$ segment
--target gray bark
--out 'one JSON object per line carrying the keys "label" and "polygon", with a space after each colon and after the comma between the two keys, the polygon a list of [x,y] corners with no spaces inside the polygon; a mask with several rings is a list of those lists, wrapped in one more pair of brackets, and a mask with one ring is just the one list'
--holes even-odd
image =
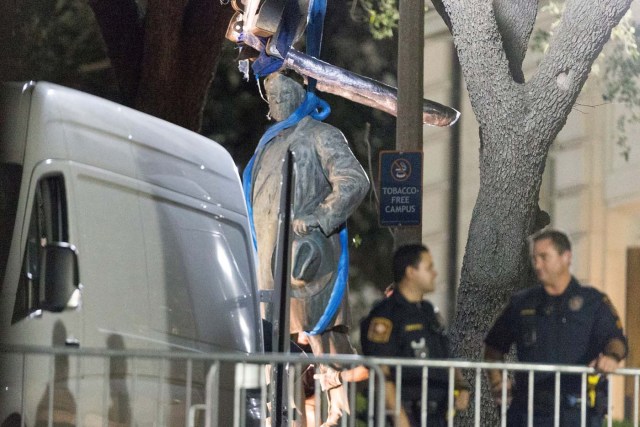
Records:
{"label": "gray bark", "polygon": [[[493,9],[498,31],[501,38],[505,54],[509,62],[509,66],[513,79],[519,83],[524,83],[524,77],[522,69],[522,65],[527,49],[529,40],[534,26],[538,8],[538,0],[493,0]],[[451,32],[452,26],[451,19],[442,0],[431,0],[435,9],[440,15]]]}
{"label": "gray bark", "polygon": [[544,58],[531,81],[524,83],[520,69],[535,16],[530,9],[533,1],[513,1],[514,7],[526,10],[520,16],[505,1],[479,0],[442,0],[441,13],[448,17],[473,109],[480,126],[480,189],[473,213],[462,270],[452,340],[456,355],[469,359],[480,359],[483,339],[491,323],[514,290],[528,283],[529,273],[526,237],[549,220],[538,208],[538,198],[545,162],[551,143],[564,125],[574,103],[588,76],[592,64],[609,37],[611,31],[629,7],[630,0],[568,0],[565,12]]}
{"label": "gray bark", "polygon": [[519,83],[524,83],[524,77],[522,69],[522,64],[527,50],[528,44],[534,25],[537,14],[538,4],[538,0],[494,0],[494,12],[499,31],[501,35],[503,46],[509,62],[509,67],[514,80]]}

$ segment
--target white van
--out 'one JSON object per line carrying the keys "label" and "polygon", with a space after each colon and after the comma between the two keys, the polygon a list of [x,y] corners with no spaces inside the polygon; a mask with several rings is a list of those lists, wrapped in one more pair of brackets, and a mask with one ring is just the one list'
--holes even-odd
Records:
{"label": "white van", "polygon": [[[106,100],[46,82],[2,85],[0,109],[0,344],[96,348],[255,353],[264,350],[253,252],[245,204],[237,171],[229,154],[213,141],[172,124]],[[81,363],[82,388],[76,396],[72,386],[55,396],[71,399],[74,411],[57,411],[62,420],[53,425],[184,425],[184,417],[173,419],[173,408],[199,402],[196,395],[187,400],[181,395],[184,366],[137,366],[138,374],[162,375],[169,385],[166,391],[146,390],[143,379],[137,385],[135,401],[104,409],[102,388],[93,391],[90,377],[103,378],[109,368],[101,359]],[[0,353],[0,423],[3,427],[20,418],[29,426],[43,423],[37,408],[49,394],[47,363]],[[65,382],[68,360],[56,358],[56,381]],[[126,397],[124,391],[110,390],[107,402],[117,402]],[[194,384],[205,380],[194,376]],[[125,364],[116,369],[133,369]]]}

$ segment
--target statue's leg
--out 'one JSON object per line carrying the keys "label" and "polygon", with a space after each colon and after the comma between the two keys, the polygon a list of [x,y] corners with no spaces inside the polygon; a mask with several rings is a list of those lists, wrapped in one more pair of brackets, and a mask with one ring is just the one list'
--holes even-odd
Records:
{"label": "statue's leg", "polygon": [[[347,328],[340,326],[327,331],[322,334],[308,337],[314,355],[331,354],[355,354],[356,352],[349,340]],[[329,414],[326,421],[322,426],[326,427],[331,426],[338,425],[343,412],[350,414],[350,409],[345,385],[341,385],[328,391]],[[326,373],[328,369],[342,370],[346,368],[339,364],[333,364],[329,366],[321,363],[318,367],[319,373]]]}

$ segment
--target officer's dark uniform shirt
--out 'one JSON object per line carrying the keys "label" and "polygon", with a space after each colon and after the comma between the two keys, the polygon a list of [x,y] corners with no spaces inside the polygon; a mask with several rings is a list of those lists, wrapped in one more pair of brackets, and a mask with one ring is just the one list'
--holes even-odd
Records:
{"label": "officer's dark uniform shirt", "polygon": [[[498,318],[485,339],[485,343],[507,355],[512,344],[516,344],[518,360],[522,362],[576,365],[586,365],[597,358],[611,339],[617,338],[626,344],[620,320],[614,308],[606,295],[591,287],[580,285],[574,276],[564,294],[557,296],[548,295],[542,286],[537,286],[524,290],[513,295],[508,305]],[[561,381],[562,394],[580,395],[581,375],[564,375]],[[554,391],[554,373],[536,373],[535,380],[536,393]],[[514,402],[526,399],[527,389],[527,372],[520,372],[515,374]]]}
{"label": "officer's dark uniform shirt", "polygon": [[[396,290],[390,297],[381,301],[373,308],[368,316],[361,324],[361,341],[363,353],[367,355],[381,357],[395,357],[441,359],[449,358],[449,343],[442,323],[435,312],[432,304],[426,301],[418,303],[411,303],[404,298],[400,292]],[[402,378],[402,400],[420,400],[421,392],[422,368],[404,368]],[[446,369],[438,369],[430,368],[428,372],[429,381],[428,386],[428,399],[432,401],[445,399],[448,387],[448,374]],[[393,379],[396,373],[392,372]]]}

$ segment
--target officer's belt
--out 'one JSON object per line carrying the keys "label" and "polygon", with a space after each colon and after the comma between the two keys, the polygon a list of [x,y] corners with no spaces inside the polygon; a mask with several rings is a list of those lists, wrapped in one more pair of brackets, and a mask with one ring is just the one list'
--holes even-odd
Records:
{"label": "officer's belt", "polygon": [[[555,401],[555,391],[540,390],[536,390],[534,395],[533,404],[536,411],[545,412],[553,412]],[[564,393],[560,392],[560,403],[562,408],[569,409],[580,408],[582,401],[581,396],[569,393]],[[521,406],[526,407],[527,397],[526,393],[521,394],[523,395],[518,396],[517,403]]]}
{"label": "officer's belt", "polygon": [[[442,414],[446,412],[446,406],[437,401],[431,400],[427,400],[427,415],[435,415]],[[420,400],[403,400],[401,404],[411,407],[415,411],[421,411],[422,401]]]}

